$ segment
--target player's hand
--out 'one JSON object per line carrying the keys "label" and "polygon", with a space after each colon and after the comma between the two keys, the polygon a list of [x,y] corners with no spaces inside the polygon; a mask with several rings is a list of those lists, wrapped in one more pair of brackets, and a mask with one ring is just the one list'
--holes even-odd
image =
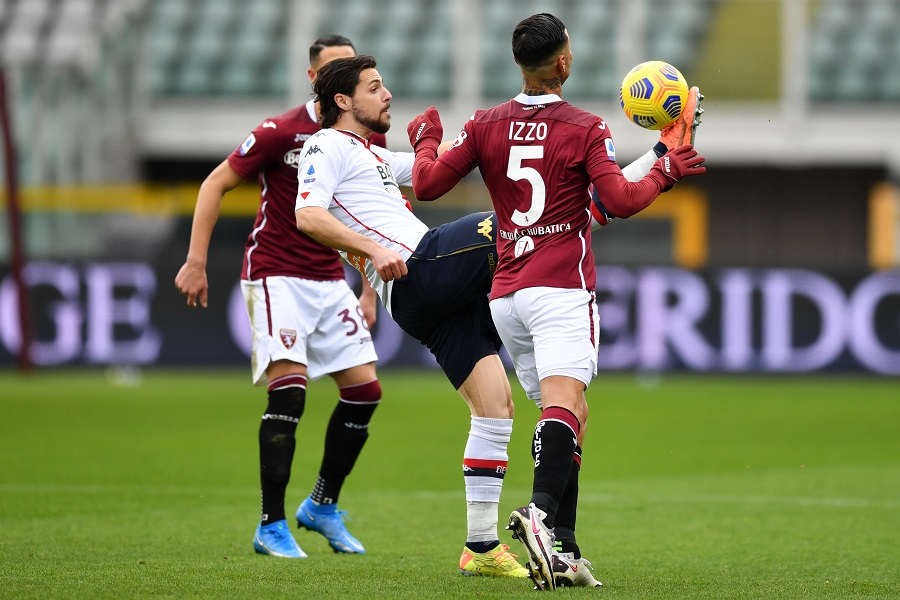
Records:
{"label": "player's hand", "polygon": [[705,159],[702,155],[698,154],[692,145],[686,144],[668,152],[657,160],[656,167],[659,167],[663,175],[670,180],[673,184],[688,176],[699,175],[706,172],[706,168],[703,164]]}
{"label": "player's hand", "polygon": [[388,282],[405,277],[408,271],[405,262],[400,254],[395,251],[386,248],[380,247],[375,252],[368,257],[373,266],[383,281]]}
{"label": "player's hand", "polygon": [[672,150],[684,144],[694,144],[694,140],[696,129],[701,123],[700,116],[704,111],[699,105],[704,96],[700,92],[698,86],[690,88],[685,106],[679,118],[673,123],[660,131],[659,141],[665,145],[668,150]]}
{"label": "player's hand", "polygon": [[443,127],[437,110],[434,106],[430,106],[425,113],[414,118],[408,125],[407,130],[411,146],[415,150],[427,140],[432,140],[436,141],[435,148],[441,143],[443,132]]}
{"label": "player's hand", "polygon": [[208,305],[208,283],[207,274],[205,268],[186,262],[180,269],[175,279],[175,285],[179,292],[187,297],[187,305],[191,307],[196,307],[198,302],[205,309]]}

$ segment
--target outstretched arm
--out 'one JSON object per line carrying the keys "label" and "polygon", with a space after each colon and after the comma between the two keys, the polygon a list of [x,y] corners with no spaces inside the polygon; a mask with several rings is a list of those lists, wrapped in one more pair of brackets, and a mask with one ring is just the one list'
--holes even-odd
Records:
{"label": "outstretched arm", "polygon": [[198,302],[204,309],[208,304],[208,282],[206,270],[209,245],[213,230],[218,218],[222,200],[225,194],[240,185],[244,180],[228,163],[227,158],[215,168],[201,184],[194,213],[190,243],[186,261],[177,274],[175,280],[176,287],[187,299],[187,306],[196,307]]}

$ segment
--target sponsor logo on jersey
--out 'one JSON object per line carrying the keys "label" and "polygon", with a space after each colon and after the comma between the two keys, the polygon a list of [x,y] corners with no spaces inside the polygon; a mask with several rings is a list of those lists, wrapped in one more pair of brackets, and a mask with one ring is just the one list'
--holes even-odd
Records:
{"label": "sponsor logo on jersey", "polygon": [[507,240],[516,241],[528,237],[550,235],[572,230],[570,222],[554,224],[535,226],[520,230],[508,231],[500,230],[500,237]]}
{"label": "sponsor logo on jersey", "polygon": [[608,156],[611,161],[615,161],[616,159],[615,153],[615,149],[613,141],[611,138],[604,139],[606,147],[606,152]]}
{"label": "sponsor logo on jersey", "polygon": [[317,145],[313,145],[308,149],[304,155],[305,156],[309,156],[317,153],[321,153],[324,154],[324,153]]}
{"label": "sponsor logo on jersey", "polygon": [[301,157],[303,149],[301,148],[292,149],[285,153],[283,159],[285,164],[294,168],[298,168],[299,162],[301,161]]}
{"label": "sponsor logo on jersey", "polygon": [[262,125],[263,128],[270,128],[275,129],[277,128],[276,124],[272,121],[265,121]]}
{"label": "sponsor logo on jersey", "polygon": [[379,159],[379,163],[375,167],[381,180],[385,190],[397,195],[402,196],[398,185],[389,164],[384,162]]}
{"label": "sponsor logo on jersey", "polygon": [[310,165],[310,166],[306,173],[306,178],[304,178],[303,183],[311,183],[316,181],[314,165]]}
{"label": "sponsor logo on jersey", "polygon": [[295,343],[297,336],[297,331],[293,329],[288,329],[282,328],[279,332],[280,337],[285,347],[288,349],[292,348]]}
{"label": "sponsor logo on jersey", "polygon": [[299,134],[295,134],[294,142],[304,142],[309,139],[313,135],[311,134],[305,134],[297,133]]}
{"label": "sponsor logo on jersey", "polygon": [[241,145],[239,149],[239,154],[242,156],[246,155],[256,142],[255,134],[251,133],[245,140]]}

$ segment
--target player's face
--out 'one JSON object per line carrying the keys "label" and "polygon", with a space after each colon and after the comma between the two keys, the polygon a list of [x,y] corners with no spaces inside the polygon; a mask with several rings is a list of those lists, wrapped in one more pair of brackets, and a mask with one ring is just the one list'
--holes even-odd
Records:
{"label": "player's face", "polygon": [[389,91],[383,84],[382,78],[376,69],[366,69],[360,73],[360,77],[352,98],[351,114],[358,123],[374,132],[384,134],[390,129],[390,102],[392,97]]}
{"label": "player's face", "polygon": [[357,56],[354,50],[351,46],[330,46],[322,49],[315,63],[311,65],[308,74],[311,84],[315,79],[316,75],[319,69],[326,64],[331,61],[338,58],[348,58]]}

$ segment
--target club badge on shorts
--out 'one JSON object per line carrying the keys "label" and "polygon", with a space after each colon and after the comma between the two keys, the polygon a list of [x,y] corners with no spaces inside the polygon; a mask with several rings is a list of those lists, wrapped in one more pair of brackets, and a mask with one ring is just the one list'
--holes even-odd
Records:
{"label": "club badge on shorts", "polygon": [[297,338],[297,331],[292,329],[280,329],[279,334],[284,346],[288,349],[292,348]]}

